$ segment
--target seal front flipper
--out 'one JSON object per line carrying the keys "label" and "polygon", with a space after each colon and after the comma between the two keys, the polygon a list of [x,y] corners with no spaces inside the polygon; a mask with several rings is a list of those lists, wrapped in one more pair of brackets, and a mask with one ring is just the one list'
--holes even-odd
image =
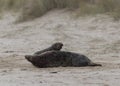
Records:
{"label": "seal front flipper", "polygon": [[87,65],[90,66],[103,66],[100,64],[91,62]]}

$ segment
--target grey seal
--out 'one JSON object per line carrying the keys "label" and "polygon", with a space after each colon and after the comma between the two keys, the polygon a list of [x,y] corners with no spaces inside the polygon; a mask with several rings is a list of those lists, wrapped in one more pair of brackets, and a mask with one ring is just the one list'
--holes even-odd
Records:
{"label": "grey seal", "polygon": [[101,66],[103,65],[92,62],[87,56],[77,53],[64,51],[56,51],[52,50],[54,51],[48,51],[43,53],[39,55],[26,55],[25,58],[35,66],[40,68],[53,67],[60,67],[58,66],[67,67],[78,67],[93,66]]}
{"label": "grey seal", "polygon": [[55,50],[58,51],[62,49],[63,43],[61,42],[57,42],[53,44],[49,47],[43,50],[35,52],[33,55],[38,55],[47,51]]}

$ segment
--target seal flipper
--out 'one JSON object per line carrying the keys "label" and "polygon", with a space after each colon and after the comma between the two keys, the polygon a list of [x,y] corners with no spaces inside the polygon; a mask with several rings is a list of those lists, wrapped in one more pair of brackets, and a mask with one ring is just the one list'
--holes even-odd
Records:
{"label": "seal flipper", "polygon": [[101,66],[103,65],[99,64],[96,63],[91,62],[87,65],[90,66]]}

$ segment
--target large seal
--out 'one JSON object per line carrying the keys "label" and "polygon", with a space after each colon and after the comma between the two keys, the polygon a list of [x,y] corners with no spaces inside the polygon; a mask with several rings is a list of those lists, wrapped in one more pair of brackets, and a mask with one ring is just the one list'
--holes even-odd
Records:
{"label": "large seal", "polygon": [[63,43],[59,42],[55,42],[57,43],[52,44],[50,47],[40,51],[35,52],[33,55],[41,55],[39,54],[43,53],[47,51],[51,51],[54,50],[58,51],[62,49]]}
{"label": "large seal", "polygon": [[65,67],[69,66],[70,67],[77,67],[92,66],[102,66],[101,64],[93,63],[89,58],[84,55],[72,52],[60,51],[49,51],[45,52],[39,55],[26,55],[25,58],[35,66],[40,68],[53,67],[58,67],[60,66]]}

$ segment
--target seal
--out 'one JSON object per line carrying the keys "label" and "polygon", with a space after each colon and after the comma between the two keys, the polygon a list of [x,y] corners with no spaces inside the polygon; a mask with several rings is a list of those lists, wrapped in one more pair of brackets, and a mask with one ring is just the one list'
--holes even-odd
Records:
{"label": "seal", "polygon": [[41,55],[39,54],[43,53],[47,51],[51,51],[54,50],[58,51],[62,49],[63,43],[59,42],[55,42],[57,43],[52,44],[50,47],[40,51],[35,52],[33,55]]}
{"label": "seal", "polygon": [[87,56],[80,54],[72,52],[60,51],[49,51],[45,52],[39,55],[26,55],[25,58],[35,66],[40,68],[53,67],[60,67],[58,66],[67,67],[78,67],[93,66],[102,66],[101,64],[93,63]]}

